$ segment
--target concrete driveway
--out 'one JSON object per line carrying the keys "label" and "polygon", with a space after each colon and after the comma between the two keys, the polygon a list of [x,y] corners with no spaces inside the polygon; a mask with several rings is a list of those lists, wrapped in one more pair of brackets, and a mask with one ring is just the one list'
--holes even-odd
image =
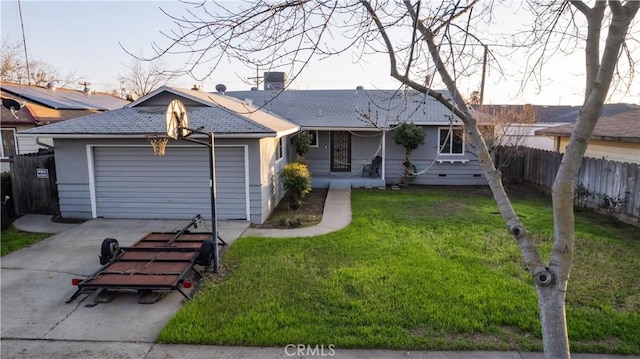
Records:
{"label": "concrete driveway", "polygon": [[[117,238],[122,246],[129,246],[150,231],[172,231],[183,227],[188,221],[160,220],[118,220],[94,219],[48,238],[32,246],[5,256],[1,260],[1,317],[2,357],[19,348],[7,348],[5,344],[16,345],[23,340],[43,340],[153,342],[164,325],[182,305],[184,298],[180,293],[174,292],[156,303],[145,305],[138,303],[139,294],[118,294],[112,302],[86,308],[86,303],[92,303],[83,295],[66,305],[65,299],[76,290],[71,284],[71,278],[90,275],[100,267],[98,256],[102,240],[107,237]],[[220,236],[230,244],[243,233],[250,223],[245,221],[220,221],[219,226]]]}

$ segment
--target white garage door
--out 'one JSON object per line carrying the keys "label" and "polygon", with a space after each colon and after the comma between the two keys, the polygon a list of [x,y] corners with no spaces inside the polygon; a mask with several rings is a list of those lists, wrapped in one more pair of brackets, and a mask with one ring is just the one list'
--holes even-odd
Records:
{"label": "white garage door", "polygon": [[[208,155],[208,149],[200,147],[168,147],[165,156],[155,156],[150,147],[95,147],[93,152],[94,158],[96,213],[99,218],[191,219],[196,214],[201,214],[209,219],[211,214]],[[216,202],[218,219],[247,219],[247,207],[244,147],[216,147],[216,177],[217,193]]]}

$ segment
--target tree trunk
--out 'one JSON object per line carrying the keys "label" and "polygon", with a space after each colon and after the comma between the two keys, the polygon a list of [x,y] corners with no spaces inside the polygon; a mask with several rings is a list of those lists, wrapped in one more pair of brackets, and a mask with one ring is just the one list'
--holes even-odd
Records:
{"label": "tree trunk", "polygon": [[554,220],[554,242],[548,267],[543,264],[531,237],[516,214],[501,181],[501,173],[496,168],[479,130],[477,122],[457,88],[455,80],[451,77],[440,56],[440,48],[435,44],[434,34],[418,17],[419,2],[415,9],[410,0],[404,0],[406,10],[414,21],[414,31],[419,31],[439,74],[453,98],[448,100],[441,94],[422,84],[409,79],[408,71],[402,76],[398,71],[394,49],[384,27],[368,1],[360,0],[371,16],[380,33],[388,52],[391,68],[391,76],[408,86],[432,97],[444,105],[462,120],[472,145],[476,148],[480,166],[487,180],[504,221],[520,248],[528,268],[532,273],[537,292],[545,357],[549,359],[569,359],[570,355],[565,308],[565,299],[568,280],[573,263],[574,239],[573,186],[589,140],[592,134],[606,98],[618,58],[621,46],[627,33],[629,24],[637,12],[640,2],[628,0],[624,8],[619,1],[608,1],[613,15],[601,62],[599,59],[599,45],[602,16],[606,2],[597,2],[591,10],[580,0],[570,2],[587,16],[589,25],[587,43],[586,65],[587,79],[585,101],[575,128],[571,136],[552,189]]}
{"label": "tree trunk", "polygon": [[561,283],[556,283],[555,285],[545,286],[541,284],[536,280],[536,284],[540,321],[541,321],[543,348],[546,358],[563,359],[570,359],[570,354],[568,336],[565,311],[565,299],[567,282]]}

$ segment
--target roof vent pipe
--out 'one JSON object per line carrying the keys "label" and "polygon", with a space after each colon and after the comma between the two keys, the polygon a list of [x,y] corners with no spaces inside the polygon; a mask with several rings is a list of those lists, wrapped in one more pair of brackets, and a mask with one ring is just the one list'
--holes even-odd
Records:
{"label": "roof vent pipe", "polygon": [[79,84],[84,86],[83,92],[88,95],[89,93],[90,95],[91,90],[89,86],[92,84],[84,80],[84,82],[82,82]]}
{"label": "roof vent pipe", "polygon": [[194,84],[191,90],[196,91],[201,91],[201,86],[197,84]]}
{"label": "roof vent pipe", "polygon": [[362,90],[363,92],[364,88],[363,86],[357,86],[356,89],[356,95],[358,95]]}
{"label": "roof vent pipe", "polygon": [[47,89],[54,90],[56,89],[56,86],[54,82],[52,81],[47,83]]}

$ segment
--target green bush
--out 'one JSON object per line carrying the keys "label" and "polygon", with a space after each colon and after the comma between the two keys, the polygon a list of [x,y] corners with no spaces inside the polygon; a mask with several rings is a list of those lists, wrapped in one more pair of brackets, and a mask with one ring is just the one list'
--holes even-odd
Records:
{"label": "green bush", "polygon": [[412,167],[411,160],[411,152],[424,142],[425,133],[423,128],[418,126],[413,123],[408,123],[404,122],[395,129],[394,138],[395,143],[401,145],[405,148],[405,161],[403,162],[404,170],[404,183],[407,184],[413,176],[415,169],[411,172]]}
{"label": "green bush", "polygon": [[0,177],[1,189],[2,201],[6,195],[12,196],[12,191],[11,176],[9,172],[1,172]]}
{"label": "green bush", "polygon": [[307,166],[301,163],[294,162],[286,165],[281,169],[280,176],[281,180],[289,198],[289,207],[294,210],[299,208],[305,195],[311,191],[311,176]]}
{"label": "green bush", "polygon": [[311,147],[312,135],[307,131],[302,131],[302,132],[298,134],[297,138],[296,149],[297,154],[302,157],[303,156],[309,151]]}

